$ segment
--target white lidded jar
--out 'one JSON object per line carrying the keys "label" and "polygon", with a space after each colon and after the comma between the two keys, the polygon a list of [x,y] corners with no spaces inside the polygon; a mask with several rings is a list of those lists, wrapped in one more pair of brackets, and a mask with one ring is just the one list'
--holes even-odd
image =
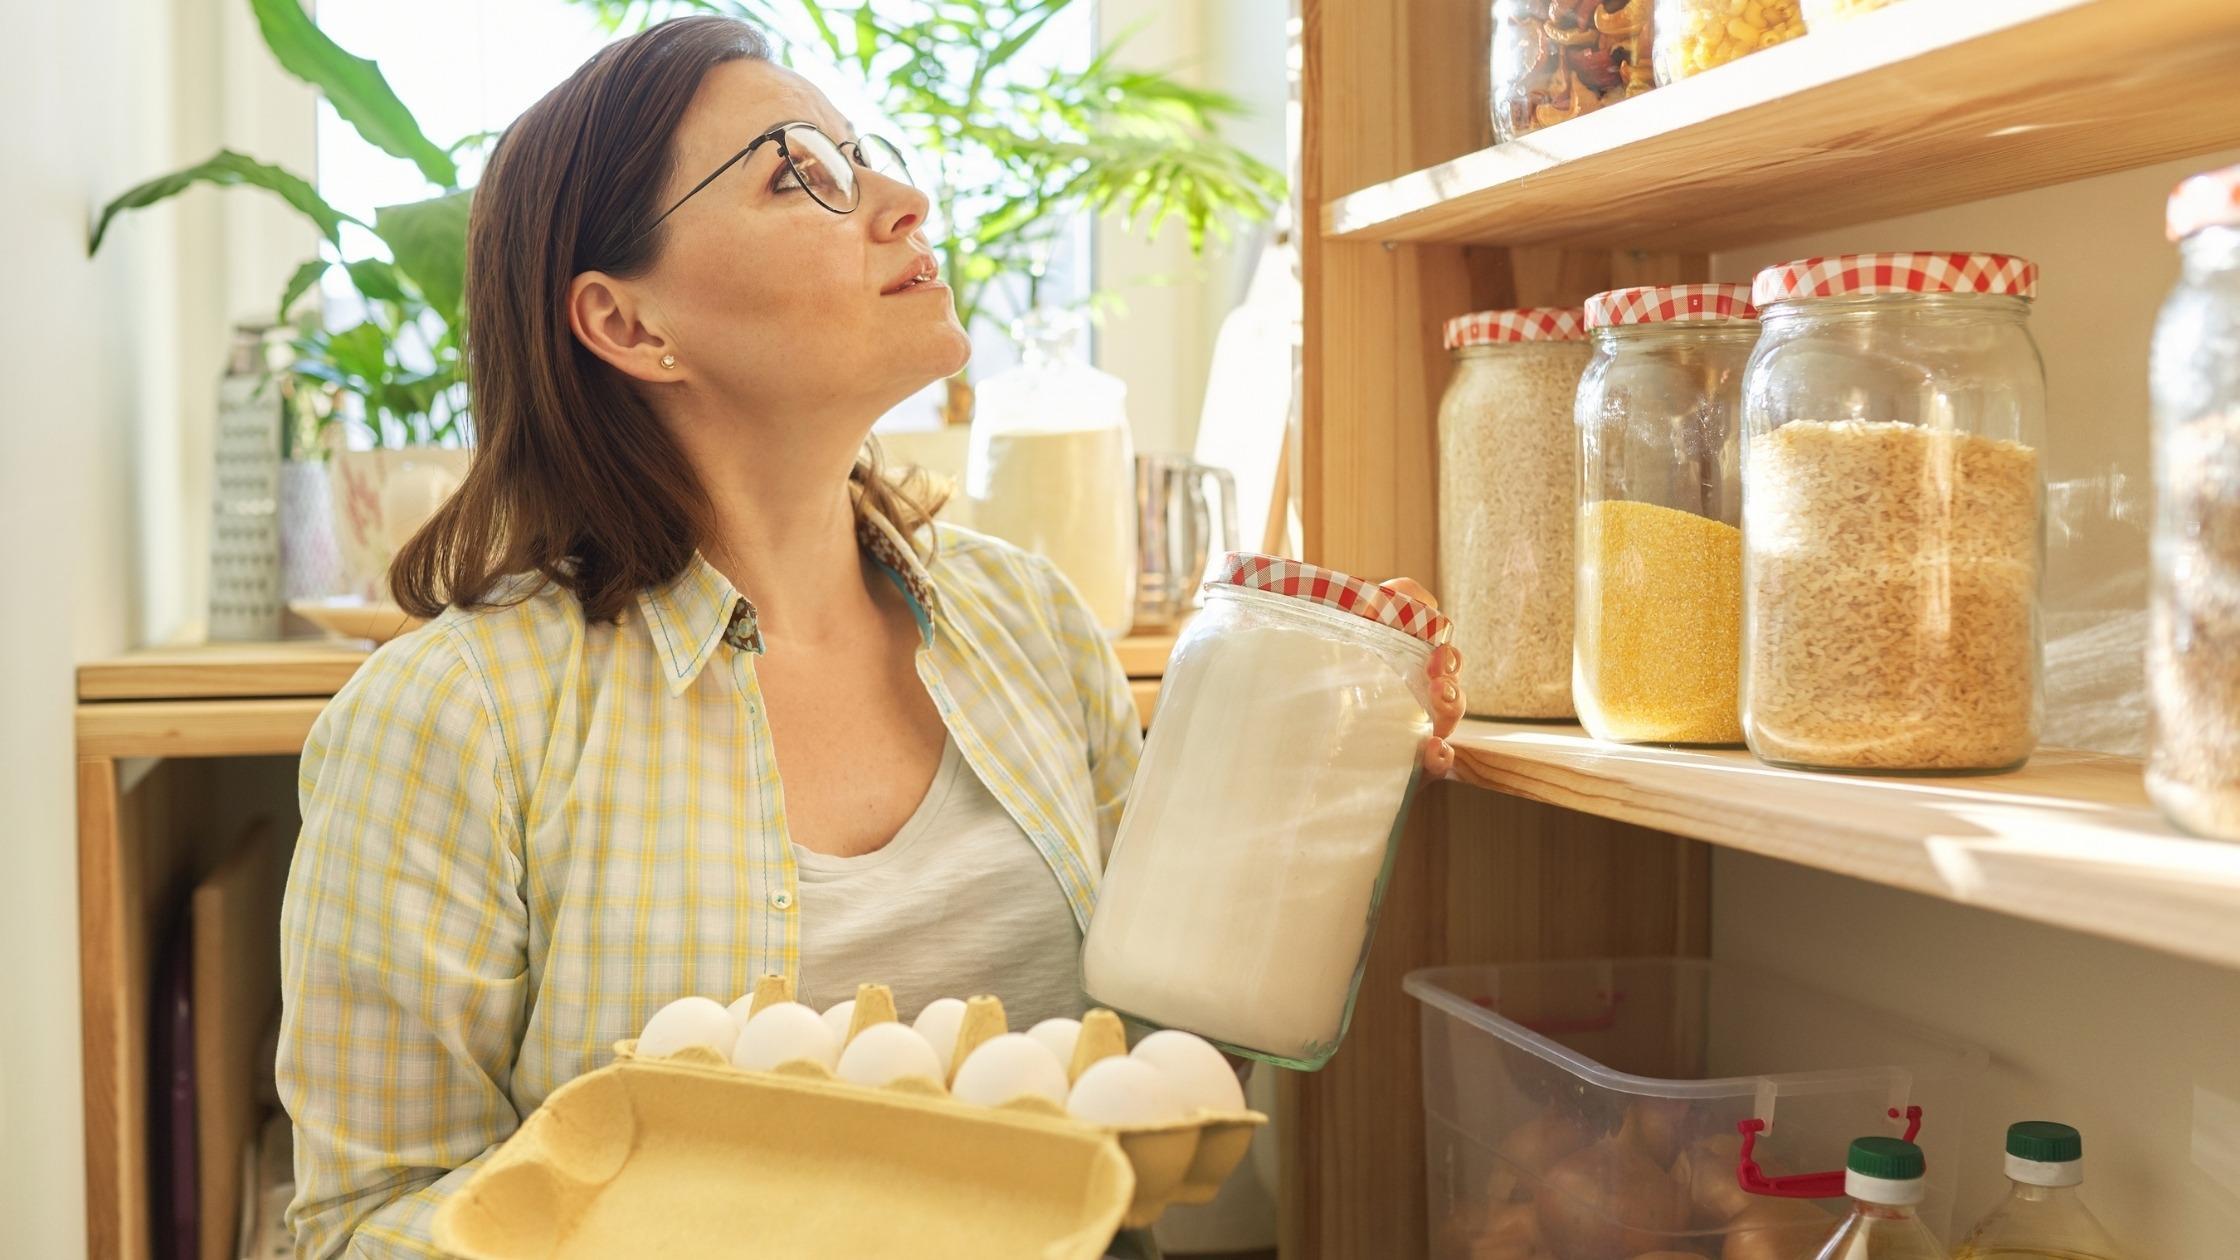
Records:
{"label": "white lidded jar", "polygon": [[984,382],[977,391],[966,476],[974,527],[1049,558],[1077,589],[1107,636],[1120,637],[1132,627],[1137,581],[1137,530],[1134,453],[1124,407],[1125,385],[1119,379],[1072,357],[1073,326],[1058,315],[1041,315],[1022,322],[1022,363]]}
{"label": "white lidded jar", "polygon": [[1083,953],[1084,989],[1093,1001],[1142,1022],[1191,1031],[1237,1053],[1307,1071],[1325,1064],[1344,1035],[1397,838],[1417,779],[1421,745],[1430,734],[1427,667],[1432,650],[1450,632],[1447,620],[1426,604],[1345,574],[1264,555],[1230,554],[1168,664],[1158,709],[1105,875]]}

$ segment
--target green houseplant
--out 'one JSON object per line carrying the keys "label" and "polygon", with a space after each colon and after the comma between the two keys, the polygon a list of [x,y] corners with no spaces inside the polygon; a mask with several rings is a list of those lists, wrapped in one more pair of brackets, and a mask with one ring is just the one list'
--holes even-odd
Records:
{"label": "green houseplant", "polygon": [[[248,0],[266,45],[283,69],[315,87],[362,137],[387,153],[410,160],[440,194],[417,203],[379,208],[370,224],[334,208],[302,175],[230,150],[135,186],[104,206],[90,234],[88,254],[96,253],[119,216],[166,200],[196,185],[258,188],[278,196],[312,223],[334,255],[343,253],[345,224],[365,227],[389,256],[307,260],[295,269],[280,296],[276,316],[281,324],[330,269],[339,265],[360,300],[361,318],[336,329],[315,312],[300,319],[287,372],[295,397],[321,400],[309,409],[325,423],[339,417],[360,426],[371,448],[340,453],[328,478],[345,585],[362,595],[380,598],[390,556],[462,478],[472,433],[463,348],[465,243],[470,191],[460,187],[459,153],[483,137],[470,137],[447,147],[431,142],[373,62],[348,53],[322,33],[297,0]],[[320,445],[289,428],[293,456],[316,455]]]}
{"label": "green houseplant", "polygon": [[[1234,97],[1186,85],[1171,74],[1120,66],[1118,39],[1100,47],[1082,70],[1053,69],[1024,55],[1039,35],[1077,0],[893,0],[847,5],[821,0],[581,0],[619,28],[685,9],[731,14],[775,31],[789,46],[819,48],[856,77],[912,150],[944,227],[942,268],[967,329],[984,322],[1005,328],[1042,299],[1036,282],[1056,240],[1083,213],[1114,217],[1149,236],[1171,219],[1183,224],[1194,252],[1239,224],[1267,219],[1286,192],[1281,174],[1218,135],[1219,123],[1243,111]],[[971,392],[962,377],[951,383],[950,421],[969,419]],[[1005,278],[1023,279],[1024,294],[1005,293]]]}

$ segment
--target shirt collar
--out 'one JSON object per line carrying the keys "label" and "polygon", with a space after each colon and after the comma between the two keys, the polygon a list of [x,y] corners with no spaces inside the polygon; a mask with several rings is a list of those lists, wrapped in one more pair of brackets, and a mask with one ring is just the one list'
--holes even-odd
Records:
{"label": "shirt collar", "polygon": [[[673,695],[688,689],[721,645],[758,654],[766,650],[755,605],[696,550],[682,573],[665,585],[640,592],[639,603]],[[909,602],[925,645],[931,646],[940,603],[930,575],[915,549],[893,524],[868,507],[858,507],[857,532],[860,549],[878,564]]]}

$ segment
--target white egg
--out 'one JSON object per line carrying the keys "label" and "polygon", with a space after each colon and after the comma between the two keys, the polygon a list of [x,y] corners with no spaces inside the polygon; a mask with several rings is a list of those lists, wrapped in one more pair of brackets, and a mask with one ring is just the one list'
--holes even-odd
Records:
{"label": "white egg", "polygon": [[1072,1063],[1081,1030],[1081,1021],[1068,1018],[1051,1018],[1036,1024],[1025,1034],[1045,1046],[1070,1073]]}
{"label": "white egg", "polygon": [[856,1002],[852,998],[825,1010],[822,1017],[827,1027],[833,1033],[836,1043],[845,1045],[853,1019]]}
{"label": "white egg", "polygon": [[1067,1102],[1068,1089],[1066,1073],[1046,1047],[1024,1034],[1007,1033],[991,1039],[974,1050],[958,1070],[952,1093],[960,1100],[981,1105],[996,1106],[1024,1096],[1040,1096],[1062,1106]]}
{"label": "white egg", "polygon": [[1149,1063],[1163,1073],[1170,1087],[1186,1110],[1241,1111],[1245,1109],[1243,1090],[1234,1071],[1219,1050],[1200,1037],[1178,1030],[1161,1030],[1146,1036],[1131,1053],[1131,1057]]}
{"label": "white egg", "polygon": [[653,1059],[668,1057],[689,1046],[702,1046],[725,1058],[730,1056],[740,1029],[724,1006],[706,997],[693,996],[676,1000],[661,1009],[648,1021],[639,1037],[636,1052],[639,1057]]}
{"label": "white egg", "polygon": [[967,1008],[963,1001],[955,998],[941,998],[927,1005],[911,1026],[932,1045],[938,1056],[944,1079],[954,1066],[954,1050]]}
{"label": "white egg", "polygon": [[1107,1126],[1143,1126],[1169,1123],[1183,1118],[1184,1108],[1162,1072],[1149,1063],[1125,1056],[1112,1056],[1091,1065],[1074,1085],[1066,1107],[1073,1116],[1093,1124]]}
{"label": "white egg", "polygon": [[734,1020],[743,1029],[752,1016],[752,1005],[755,996],[751,991],[733,1001],[727,1009]]}
{"label": "white egg", "polygon": [[920,1077],[938,1082],[941,1077],[938,1056],[925,1038],[906,1025],[890,1021],[868,1027],[848,1044],[838,1060],[837,1073],[841,1079],[860,1085],[879,1087],[905,1077]]}
{"label": "white egg", "polygon": [[747,1070],[766,1071],[790,1062],[809,1061],[831,1070],[839,1057],[839,1043],[817,1011],[803,1004],[789,1002],[771,1005],[753,1017],[740,1034],[731,1056],[734,1066]]}

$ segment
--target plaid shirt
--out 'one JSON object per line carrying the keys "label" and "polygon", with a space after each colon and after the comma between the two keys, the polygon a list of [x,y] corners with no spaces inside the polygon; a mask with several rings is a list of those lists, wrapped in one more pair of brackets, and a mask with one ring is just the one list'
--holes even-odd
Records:
{"label": "plaid shirt", "polygon": [[[288,1212],[300,1256],[430,1256],[433,1208],[556,1087],[599,1065],[662,1004],[687,993],[729,999],[769,972],[798,976],[799,905],[773,747],[754,668],[762,646],[753,605],[699,559],[666,588],[647,591],[620,624],[587,624],[575,597],[549,585],[509,608],[446,614],[377,651],[320,716],[304,748],[300,784],[303,825],[288,884],[282,929],[284,1016],[276,1071],[295,1129],[296,1197]],[[864,548],[907,595],[924,637],[915,665],[961,753],[1035,844],[1085,927],[1142,738],[1123,670],[1086,607],[1049,562],[990,539],[942,526],[928,567],[885,520],[867,515],[858,529]]]}

